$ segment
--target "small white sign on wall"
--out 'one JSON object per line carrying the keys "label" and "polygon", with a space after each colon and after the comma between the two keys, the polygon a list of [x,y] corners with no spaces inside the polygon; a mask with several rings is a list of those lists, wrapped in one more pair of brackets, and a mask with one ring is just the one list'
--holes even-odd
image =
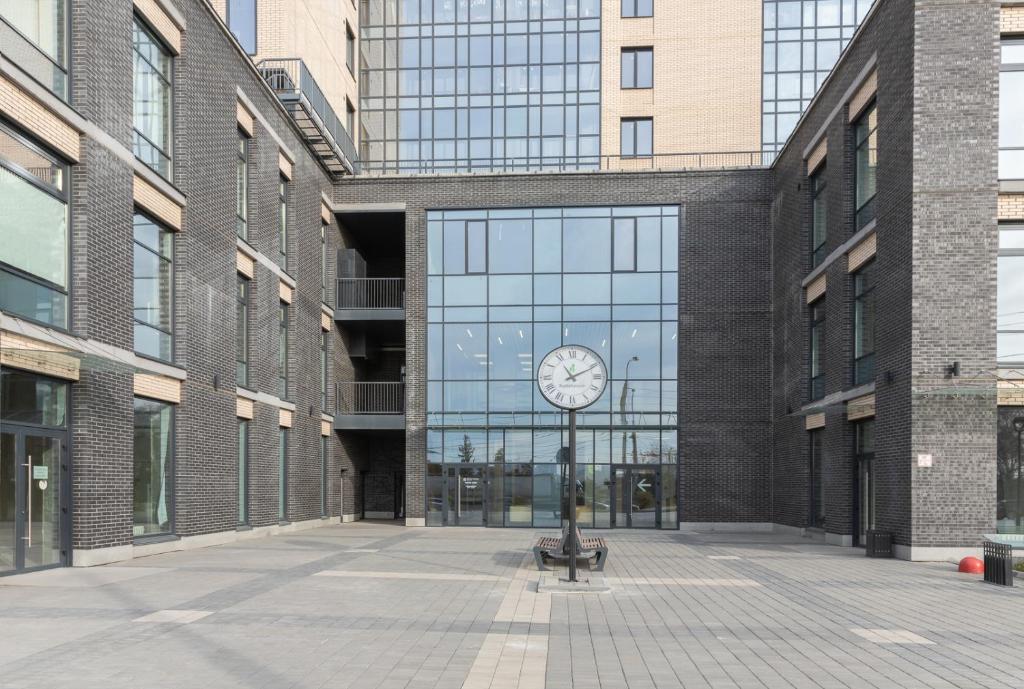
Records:
{"label": "small white sign on wall", "polygon": [[933,465],[933,456],[930,454],[919,454],[917,457],[917,464],[918,468],[931,468]]}

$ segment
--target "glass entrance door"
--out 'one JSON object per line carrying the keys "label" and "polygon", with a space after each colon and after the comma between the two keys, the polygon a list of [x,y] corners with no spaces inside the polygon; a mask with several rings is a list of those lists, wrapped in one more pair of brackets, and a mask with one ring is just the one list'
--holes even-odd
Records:
{"label": "glass entrance door", "polygon": [[448,517],[447,521],[448,525],[471,526],[485,526],[485,493],[484,466],[478,465],[458,465],[450,467],[448,482]]}
{"label": "glass entrance door", "polygon": [[661,466],[614,466],[614,477],[612,483],[612,510],[611,521],[613,528],[662,528]]}
{"label": "glass entrance door", "polygon": [[66,563],[66,552],[64,548],[64,466],[65,438],[63,432],[50,432],[33,429],[19,429],[0,433],[0,572],[33,569]]}

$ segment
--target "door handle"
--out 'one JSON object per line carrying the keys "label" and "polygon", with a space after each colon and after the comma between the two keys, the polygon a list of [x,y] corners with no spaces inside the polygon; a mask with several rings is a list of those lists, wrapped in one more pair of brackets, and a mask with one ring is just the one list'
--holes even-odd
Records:
{"label": "door handle", "polygon": [[27,501],[27,521],[26,525],[27,535],[22,538],[27,541],[28,548],[32,546],[32,495],[31,491],[32,475],[32,456],[30,453],[27,457],[28,461],[26,465],[27,469],[27,477],[25,498]]}

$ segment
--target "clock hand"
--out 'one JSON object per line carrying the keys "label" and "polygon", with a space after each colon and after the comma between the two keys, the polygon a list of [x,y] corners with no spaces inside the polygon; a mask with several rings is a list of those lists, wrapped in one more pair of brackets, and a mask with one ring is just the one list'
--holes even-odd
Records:
{"label": "clock hand", "polygon": [[573,375],[566,369],[567,374],[569,374],[569,380],[575,381],[577,377],[597,367],[598,366],[597,362],[588,368],[574,375]]}

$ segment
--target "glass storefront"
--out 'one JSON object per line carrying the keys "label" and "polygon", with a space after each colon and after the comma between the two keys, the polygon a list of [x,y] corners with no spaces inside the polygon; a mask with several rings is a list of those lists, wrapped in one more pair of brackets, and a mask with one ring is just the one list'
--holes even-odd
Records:
{"label": "glass storefront", "polygon": [[556,346],[573,343],[588,346],[605,358],[610,380],[603,397],[578,415],[577,462],[574,503],[581,526],[677,528],[677,361],[679,208],[674,206],[642,206],[428,212],[428,308],[427,491],[428,525],[558,527],[571,502],[563,478],[567,461],[566,415],[546,402],[536,389],[534,363]]}
{"label": "glass storefront", "polygon": [[173,485],[174,475],[172,441],[174,407],[170,404],[150,399],[136,398],[134,402],[133,508],[133,536],[137,537],[168,533],[172,532]]}
{"label": "glass storefront", "polygon": [[1005,406],[999,408],[998,423],[997,458],[997,532],[1002,533],[1024,533],[1024,467],[1024,407]]}

